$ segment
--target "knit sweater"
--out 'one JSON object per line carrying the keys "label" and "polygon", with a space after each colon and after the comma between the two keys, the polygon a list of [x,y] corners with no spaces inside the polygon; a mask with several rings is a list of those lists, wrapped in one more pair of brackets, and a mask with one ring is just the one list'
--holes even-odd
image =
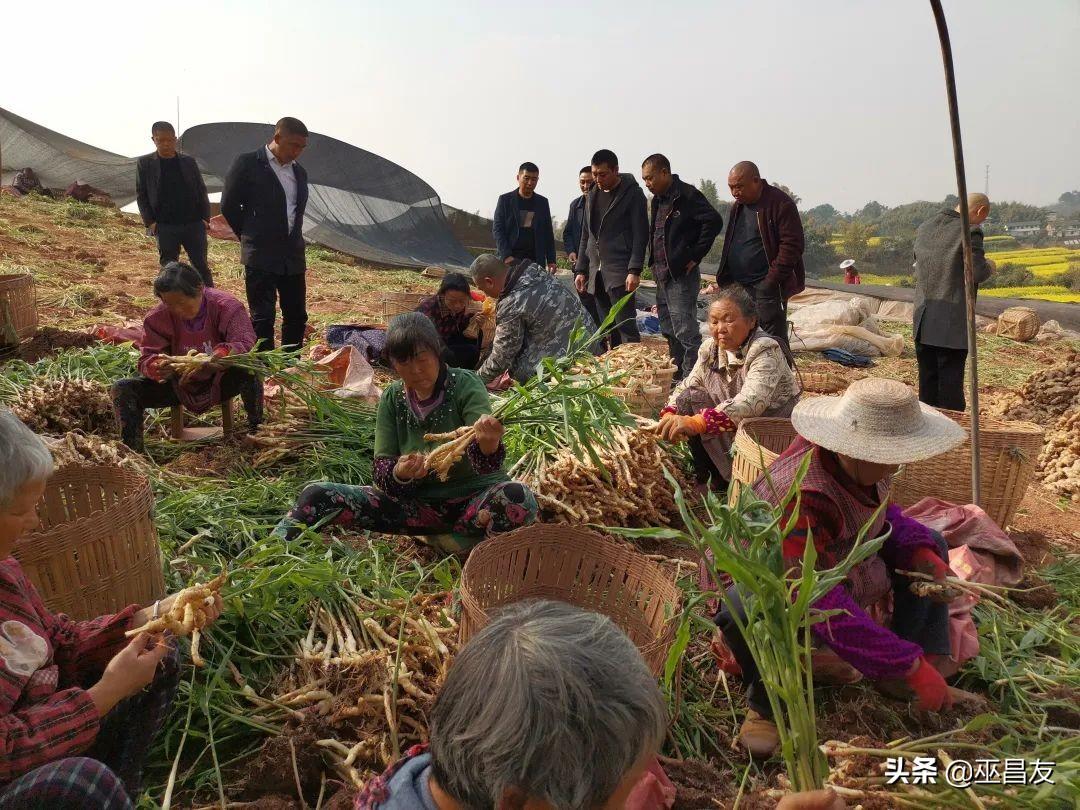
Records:
{"label": "knit sweater", "polygon": [[441,483],[433,473],[423,479],[401,483],[392,477],[392,469],[398,458],[411,453],[429,453],[439,443],[425,441],[424,435],[431,433],[448,433],[460,427],[473,425],[482,415],[491,413],[490,400],[485,386],[476,373],[458,368],[447,368],[442,391],[436,394],[442,400],[422,419],[410,404],[402,381],[396,380],[383,392],[377,408],[374,455],[376,486],[390,494],[432,501],[465,497],[509,479],[502,467],[505,451],[501,444],[495,454],[484,455],[475,441],[470,445],[464,458],[451,468],[447,481]]}

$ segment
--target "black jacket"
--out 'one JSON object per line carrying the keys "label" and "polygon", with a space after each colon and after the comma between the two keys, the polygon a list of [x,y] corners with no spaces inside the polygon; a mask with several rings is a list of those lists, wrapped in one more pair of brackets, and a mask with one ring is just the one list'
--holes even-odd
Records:
{"label": "black jacket", "polygon": [[[159,155],[155,152],[138,158],[136,178],[136,194],[138,209],[143,222],[146,227],[158,221],[160,198],[161,164]],[[196,199],[195,210],[200,211],[200,219],[207,221],[211,218],[210,207],[206,188],[199,168],[194,158],[188,155],[178,153],[180,170],[188,190]]]}
{"label": "black jacket", "polygon": [[613,193],[615,197],[594,231],[594,223],[598,196],[605,193],[595,184],[586,197],[583,231],[579,247],[575,274],[588,277],[588,292],[595,292],[598,277],[602,276],[604,287],[610,289],[622,287],[628,274],[640,274],[644,265],[648,236],[648,216],[646,199],[641,188],[632,174],[620,173],[621,183]]}
{"label": "black jacket", "polygon": [[[664,225],[664,229],[669,273],[672,279],[683,277],[691,260],[699,264],[711,248],[713,243],[723,227],[723,221],[721,216],[698,189],[680,180],[678,175],[674,175],[671,190],[673,197],[671,212]],[[649,250],[648,267],[654,264],[652,235],[655,231],[655,221],[659,206],[655,196],[651,202],[649,229]]]}
{"label": "black jacket", "polygon": [[[516,189],[500,196],[494,213],[492,229],[496,245],[496,254],[500,259],[511,255],[519,234],[520,226],[520,194]],[[535,249],[533,258],[536,263],[542,266],[556,263],[556,252],[552,222],[549,204],[545,197],[535,193],[532,198],[535,202],[534,209],[533,228]]]}
{"label": "black jacket", "polygon": [[570,204],[568,216],[563,231],[563,246],[567,255],[578,252],[582,232],[584,228],[585,195],[579,195]]}
{"label": "black jacket", "polygon": [[305,244],[302,233],[303,219],[308,197],[307,171],[298,163],[293,163],[297,184],[296,217],[291,229],[287,220],[285,192],[269,161],[265,147],[261,146],[256,151],[238,156],[227,173],[221,199],[221,212],[241,242],[241,262],[248,269],[279,275],[294,275],[305,273]]}

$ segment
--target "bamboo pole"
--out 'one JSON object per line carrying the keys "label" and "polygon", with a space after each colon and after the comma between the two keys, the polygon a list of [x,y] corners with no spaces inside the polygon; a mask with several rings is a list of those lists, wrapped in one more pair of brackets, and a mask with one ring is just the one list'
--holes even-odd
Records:
{"label": "bamboo pole", "polygon": [[975,311],[976,289],[974,280],[973,259],[967,198],[968,197],[951,44],[946,20],[940,0],[930,0],[937,27],[942,55],[947,93],[961,219],[967,325],[967,335],[969,370],[969,398],[971,413],[971,469],[972,501],[976,506],[981,504],[980,478],[981,460]]}

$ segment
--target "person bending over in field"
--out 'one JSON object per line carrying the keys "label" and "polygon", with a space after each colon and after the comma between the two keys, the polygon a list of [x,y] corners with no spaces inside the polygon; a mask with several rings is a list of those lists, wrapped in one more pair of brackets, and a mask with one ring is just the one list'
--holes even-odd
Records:
{"label": "person bending over in field", "polygon": [[163,268],[153,284],[154,293],[161,301],[144,319],[144,335],[138,367],[141,376],[123,379],[112,385],[112,397],[124,444],[142,453],[144,413],[147,408],[161,408],[181,404],[192,413],[201,413],[239,393],[247,415],[249,430],[254,431],[263,419],[263,386],[259,377],[240,369],[222,370],[212,365],[182,378],[163,368],[162,361],[167,355],[178,356],[193,350],[220,358],[250,351],[256,340],[251,320],[241,301],[223,290],[205,287],[199,273],[182,262],[171,262]]}
{"label": "person bending over in field", "polygon": [[[889,534],[879,552],[851,570],[846,580],[812,606],[819,611],[835,611],[827,621],[812,625],[815,641],[831,649],[856,680],[861,675],[878,681],[883,690],[901,697],[914,697],[919,710],[938,711],[952,703],[948,686],[928,658],[950,652],[948,606],[910,592],[908,579],[896,571],[920,571],[941,583],[949,573],[945,540],[894,505],[879,509],[888,500],[892,476],[902,464],[917,462],[950,450],[965,439],[965,431],[954,421],[920,402],[912,389],[897,381],[869,378],[853,382],[842,397],[816,397],[801,401],[792,412],[792,423],[799,435],[752,488],[758,498],[779,506],[796,479],[802,461],[809,455],[809,468],[801,484],[798,506],[794,498],[787,506],[789,513],[798,508],[797,525],[784,541],[783,556],[797,579],[807,539],[812,536],[820,569],[832,568],[849,553],[861,529],[869,523],[868,538]],[[762,679],[733,614],[724,608],[715,619],[746,683],[749,708],[739,739],[753,756],[770,757],[780,742]],[[865,610],[892,592],[893,604],[891,627],[880,626]]]}
{"label": "person bending over in field", "polygon": [[[448,367],[443,359],[443,344],[431,320],[416,312],[396,316],[388,327],[384,355],[399,378],[384,390],[377,408],[373,486],[356,486],[327,482],[312,484],[304,489],[295,505],[274,532],[290,540],[305,528],[325,522],[384,533],[435,536],[432,543],[448,553],[464,550],[485,537],[534,522],[537,511],[536,499],[527,485],[509,480],[504,470],[503,426],[492,416],[488,392],[476,372]],[[475,426],[477,436],[443,482],[427,467],[425,456],[439,444],[425,440],[425,434],[449,433],[465,426]]]}
{"label": "person bending over in field", "polygon": [[[23,808],[130,809],[140,795],[144,763],[178,686],[179,666],[175,643],[143,633],[127,640],[125,632],[170,609],[174,597],[167,597],[148,609],[133,604],[116,613],[81,622],[50,611],[12,553],[20,539],[38,526],[37,508],[53,470],[53,458],[44,442],[6,409],[0,409],[0,752],[0,810]],[[221,614],[221,597],[205,607],[208,624]]]}
{"label": "person bending over in field", "polygon": [[732,468],[730,452],[736,431],[742,420],[753,417],[788,417],[799,399],[800,389],[784,347],[759,327],[757,307],[753,297],[740,285],[729,285],[720,290],[708,311],[709,338],[702,345],[692,371],[678,384],[661,412],[660,435],[668,441],[689,440],[697,481],[703,485],[711,479],[713,486],[720,487],[730,481]]}

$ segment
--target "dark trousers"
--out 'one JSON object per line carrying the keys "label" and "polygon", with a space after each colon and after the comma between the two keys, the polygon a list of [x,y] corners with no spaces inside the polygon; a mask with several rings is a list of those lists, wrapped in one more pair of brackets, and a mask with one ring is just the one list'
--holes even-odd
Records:
{"label": "dark trousers", "polygon": [[282,315],[282,344],[284,348],[299,348],[302,344],[308,316],[306,309],[306,274],[273,274],[264,272],[248,266],[245,270],[246,293],[255,333],[260,340],[259,349],[270,350],[275,347],[275,329],[276,307],[279,299]]}
{"label": "dark trousers", "polygon": [[593,320],[594,326],[599,327],[601,320],[596,302],[595,296],[590,293],[578,293],[579,299],[585,309]]}
{"label": "dark trousers", "polygon": [[964,387],[967,350],[948,348],[926,345],[916,341],[915,345],[919,374],[919,397],[922,402],[930,406],[964,412],[966,405]]}
{"label": "dark trousers", "polygon": [[780,286],[776,284],[766,284],[762,281],[754,284],[743,284],[744,288],[754,297],[758,312],[758,324],[762,330],[777,340],[785,350],[785,354],[790,354],[788,335],[787,304],[782,295]]}
{"label": "dark trousers", "polygon": [[158,223],[156,231],[159,253],[159,259],[162,266],[170,262],[178,260],[181,247],[186,251],[191,266],[199,272],[205,286],[213,287],[213,277],[207,261],[207,235],[205,222],[199,221],[183,224],[172,224]]}
{"label": "dark trousers", "polygon": [[700,268],[696,268],[677,279],[671,278],[657,283],[656,292],[657,312],[662,333],[667,340],[671,357],[681,377],[687,377],[696,363],[702,340],[700,323],[697,318],[697,301],[701,286]]}
{"label": "dark trousers", "polygon": [[[121,379],[112,386],[113,405],[120,425],[122,442],[130,448],[139,452],[143,450],[144,413],[147,408],[158,408],[171,407],[181,403],[172,382],[161,383],[142,377]],[[233,368],[224,373],[221,383],[221,393],[222,399],[240,395],[248,420],[249,429],[255,429],[263,420],[263,383],[258,377],[248,372]]]}
{"label": "dark trousers", "polygon": [[[608,334],[608,338],[611,348],[624,343],[640,343],[640,336],[636,321],[636,298],[635,294],[630,294],[630,298],[619,312],[612,329]],[[624,285],[604,288],[602,277],[597,279],[596,290],[594,296],[599,317],[598,324],[605,320],[615,305],[628,294]]]}
{"label": "dark trousers", "polygon": [[445,344],[444,359],[449,366],[463,369],[474,370],[478,367],[481,350],[480,340],[467,338],[461,335],[453,335],[446,339]]}
{"label": "dark trousers", "polygon": [[750,650],[736,622],[736,614],[741,621],[745,621],[745,611],[737,588],[733,586],[727,590],[727,595],[732,603],[733,612],[724,604],[714,620],[724,636],[724,640],[740,668],[748,704],[754,710],[764,717],[771,718],[772,712],[765,687],[756,663]]}

